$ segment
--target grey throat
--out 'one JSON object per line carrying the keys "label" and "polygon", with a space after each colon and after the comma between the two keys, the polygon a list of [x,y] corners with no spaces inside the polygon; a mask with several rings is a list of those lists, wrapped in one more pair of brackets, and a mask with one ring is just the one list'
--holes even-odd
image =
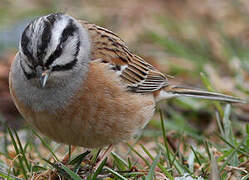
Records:
{"label": "grey throat", "polygon": [[[84,83],[84,79],[88,70],[88,65],[90,61],[90,41],[87,31],[73,18],[67,15],[57,13],[59,14],[52,14],[38,18],[31,22],[26,28],[23,33],[18,52],[11,68],[12,78],[12,87],[19,101],[31,107],[33,111],[54,111],[63,108],[67,105]],[[42,88],[39,83],[39,79],[33,75],[36,66],[41,66],[52,70],[46,86]]]}

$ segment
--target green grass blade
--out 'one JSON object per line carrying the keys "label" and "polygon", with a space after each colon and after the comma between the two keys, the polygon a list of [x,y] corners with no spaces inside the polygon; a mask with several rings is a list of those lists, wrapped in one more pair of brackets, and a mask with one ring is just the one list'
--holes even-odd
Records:
{"label": "green grass blade", "polygon": [[169,150],[166,134],[165,127],[163,117],[161,109],[160,111],[160,116],[161,126],[163,134],[164,145],[166,150],[167,158],[169,162],[170,167],[172,167],[172,164],[169,153],[170,150]]}
{"label": "green grass blade", "polygon": [[248,180],[249,178],[249,174],[248,174],[244,176],[240,179],[243,180]]}
{"label": "green grass blade", "polygon": [[126,173],[126,172],[121,174],[124,175],[122,176],[129,178],[135,177],[133,178],[139,177],[145,174],[142,172],[130,172]]}
{"label": "green grass blade", "polygon": [[136,154],[145,162],[147,166],[150,166],[150,164],[148,160],[147,160],[137,151],[129,144],[127,142],[127,144],[132,151]]}
{"label": "green grass blade", "polygon": [[52,167],[56,168],[55,164],[44,158],[41,159],[44,161]]}
{"label": "green grass blade", "polygon": [[[179,162],[176,157],[176,154],[174,154],[171,152],[170,151],[170,156],[172,163],[172,168],[175,168],[178,172],[180,175],[183,175],[187,172],[189,171],[183,166],[185,165],[181,165],[183,164]],[[166,153],[166,149],[165,148],[162,144],[158,144],[159,148],[164,152]]]}
{"label": "green grass blade", "polygon": [[74,165],[82,162],[82,161],[90,152],[91,151],[87,151],[79,155],[73,159],[69,162],[70,165]]}
{"label": "green grass blade", "polygon": [[209,158],[210,161],[211,159],[211,155],[208,143],[206,140],[204,143],[204,146]]}
{"label": "green grass blade", "polygon": [[[159,162],[157,165],[158,165],[158,166],[161,170],[170,180],[174,180],[173,176],[169,173],[165,167]],[[144,152],[149,156],[152,161],[154,161],[154,158],[153,157],[147,149],[141,144],[141,146]]]}
{"label": "green grass blade", "polygon": [[20,139],[16,131],[17,130],[13,130],[15,134],[17,141],[17,142],[19,146],[20,152],[22,155],[22,159],[23,157],[24,163],[25,163],[28,170],[30,173],[31,167],[31,165],[29,164],[27,159],[26,156],[24,149],[22,146]]}
{"label": "green grass blade", "polygon": [[39,138],[43,145],[44,146],[46,147],[53,156],[56,161],[60,161],[59,160],[55,154],[52,149],[41,137],[35,130],[31,129],[32,130],[32,134],[33,133]]}
{"label": "green grass blade", "polygon": [[28,179],[27,173],[23,163],[22,157],[19,155],[21,155],[16,142],[12,132],[10,129],[11,128],[7,128],[12,141],[12,143],[16,152],[17,156],[18,156],[18,160],[22,171],[25,178],[26,179]]}
{"label": "green grass blade", "polygon": [[8,180],[24,180],[20,178],[19,178],[9,174],[10,173],[5,172],[0,169],[0,177],[1,177]]}
{"label": "green grass blade", "polygon": [[73,159],[69,162],[70,165],[74,165],[74,172],[78,172],[78,171],[83,160],[90,152],[91,151],[87,151],[79,155]]}
{"label": "green grass blade", "polygon": [[122,180],[129,180],[117,172],[108,167],[103,168],[105,169],[112,174],[118,178]]}
{"label": "green grass blade", "polygon": [[[201,167],[202,164],[197,154],[197,153],[193,147],[194,146],[190,146],[191,149],[194,154],[196,160],[200,167]],[[204,174],[204,172],[203,168],[201,168],[202,174]]]}
{"label": "green grass blade", "polygon": [[234,155],[236,152],[236,150],[232,150],[231,152],[227,157],[226,161],[224,162],[223,163],[221,167],[220,168],[220,174],[224,169],[227,165],[228,165],[230,160]]}
{"label": "green grass blade", "polygon": [[34,165],[34,167],[33,165],[31,171],[34,172],[38,172],[48,170],[46,168],[38,165]]}
{"label": "green grass blade", "polygon": [[61,168],[74,180],[82,180],[82,179],[79,175],[75,173],[70,169],[66,166],[60,163],[59,167],[60,165],[60,169]]}
{"label": "green grass blade", "polygon": [[239,152],[247,157],[249,157],[249,153],[244,151],[243,150],[238,147],[240,146],[236,147],[232,144],[229,142],[224,138],[218,134],[216,135],[229,146],[234,149],[238,152]]}
{"label": "green grass blade", "polygon": [[154,179],[153,176],[154,176],[155,170],[156,167],[159,162],[161,154],[161,150],[157,155],[152,164],[149,171],[147,177],[146,175],[146,180],[150,180]]}
{"label": "green grass blade", "polygon": [[97,168],[92,177],[92,180],[96,180],[97,176],[100,174],[107,160],[107,156],[101,163],[99,167]]}
{"label": "green grass blade", "polygon": [[99,155],[101,151],[101,149],[93,149],[91,152],[91,153],[93,156],[91,160],[91,164],[95,164],[97,161]]}
{"label": "green grass blade", "polygon": [[222,136],[225,136],[225,134],[222,124],[220,117],[218,112],[216,110],[216,114],[215,112],[217,122],[220,132]]}
{"label": "green grass blade", "polygon": [[227,155],[226,160],[223,164],[220,169],[220,171],[224,171],[223,170],[230,161],[231,159],[240,147],[241,146],[244,144],[247,139],[247,137],[246,137],[244,138],[243,138],[239,145],[238,145],[235,149],[231,148],[232,151]]}
{"label": "green grass blade", "polygon": [[130,157],[127,158],[128,164],[128,169],[131,169],[132,167],[132,163],[130,159]]}
{"label": "green grass blade", "polygon": [[115,164],[118,166],[119,170],[121,170],[125,171],[129,166],[128,164],[124,159],[114,152],[111,152],[112,157],[113,156]]}

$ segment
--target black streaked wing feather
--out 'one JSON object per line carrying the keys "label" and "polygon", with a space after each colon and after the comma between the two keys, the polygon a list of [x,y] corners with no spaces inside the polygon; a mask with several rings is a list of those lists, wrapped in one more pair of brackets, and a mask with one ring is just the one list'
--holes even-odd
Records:
{"label": "black streaked wing feather", "polygon": [[[92,59],[103,59],[105,63],[107,62],[113,66],[121,66],[120,76],[124,81],[129,89],[134,92],[141,93],[147,93],[155,91],[160,89],[168,84],[167,78],[161,73],[153,67],[153,66],[146,62],[141,58],[135,55],[130,52],[122,39],[112,32],[108,30],[93,24],[84,21],[80,21],[83,26],[87,29],[91,38],[92,44]],[[118,68],[111,68],[117,71],[120,69]],[[124,69],[121,68],[124,67]]]}

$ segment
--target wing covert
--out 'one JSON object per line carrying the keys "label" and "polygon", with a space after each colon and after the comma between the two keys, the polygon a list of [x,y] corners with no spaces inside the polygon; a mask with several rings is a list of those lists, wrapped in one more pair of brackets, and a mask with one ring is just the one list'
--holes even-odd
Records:
{"label": "wing covert", "polygon": [[112,32],[104,28],[98,26],[94,24],[91,24],[85,21],[80,21],[83,27],[87,29],[91,39],[92,46],[91,53],[92,59],[102,59],[104,63],[109,63],[112,70],[116,71],[127,85],[128,89],[133,92],[140,93],[148,93],[156,91],[167,85],[168,85],[167,77],[141,58],[131,53],[121,38]]}

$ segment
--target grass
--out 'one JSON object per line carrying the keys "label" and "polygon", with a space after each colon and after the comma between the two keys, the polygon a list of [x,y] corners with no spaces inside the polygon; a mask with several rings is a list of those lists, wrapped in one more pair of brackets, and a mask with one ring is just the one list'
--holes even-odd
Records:
{"label": "grass", "polygon": [[[171,180],[190,176],[195,179],[230,179],[235,178],[245,180],[249,178],[249,124],[242,121],[243,117],[248,115],[245,109],[248,108],[248,104],[233,106],[212,101],[184,98],[180,98],[159,103],[157,111],[147,127],[137,139],[118,145],[108,158],[103,160],[97,169],[93,168],[99,156],[99,151],[95,149],[91,152],[80,149],[73,153],[67,146],[58,144],[45,137],[28,127],[20,131],[8,128],[0,136],[1,145],[0,150],[0,177],[6,179],[24,179],[35,178],[46,179],[50,178],[71,179],[167,179]],[[163,15],[155,15],[154,20],[162,30],[158,32],[146,28],[138,40],[141,45],[149,45],[158,49],[154,54],[159,56],[158,60],[159,68],[174,76],[184,84],[199,86],[210,91],[217,91],[240,96],[248,100],[249,92],[248,80],[249,76],[249,60],[248,41],[242,32],[235,35],[230,32],[235,26],[225,27],[232,22],[230,18],[236,18],[237,26],[249,28],[246,10],[241,12],[239,2],[226,1],[226,5],[230,8],[230,16],[221,20],[219,15],[210,10],[200,16],[194,9],[188,16],[184,16],[185,8],[182,9],[183,15],[174,16],[174,9],[167,10]],[[65,165],[60,162],[68,151],[70,154],[70,161]],[[184,4],[189,8],[195,5],[191,4]],[[29,12],[20,12],[20,14],[29,14]],[[0,14],[0,18],[5,15],[7,14]],[[174,82],[175,78],[169,81]],[[41,12],[46,11],[42,8]],[[161,58],[160,53],[164,54]]]}

